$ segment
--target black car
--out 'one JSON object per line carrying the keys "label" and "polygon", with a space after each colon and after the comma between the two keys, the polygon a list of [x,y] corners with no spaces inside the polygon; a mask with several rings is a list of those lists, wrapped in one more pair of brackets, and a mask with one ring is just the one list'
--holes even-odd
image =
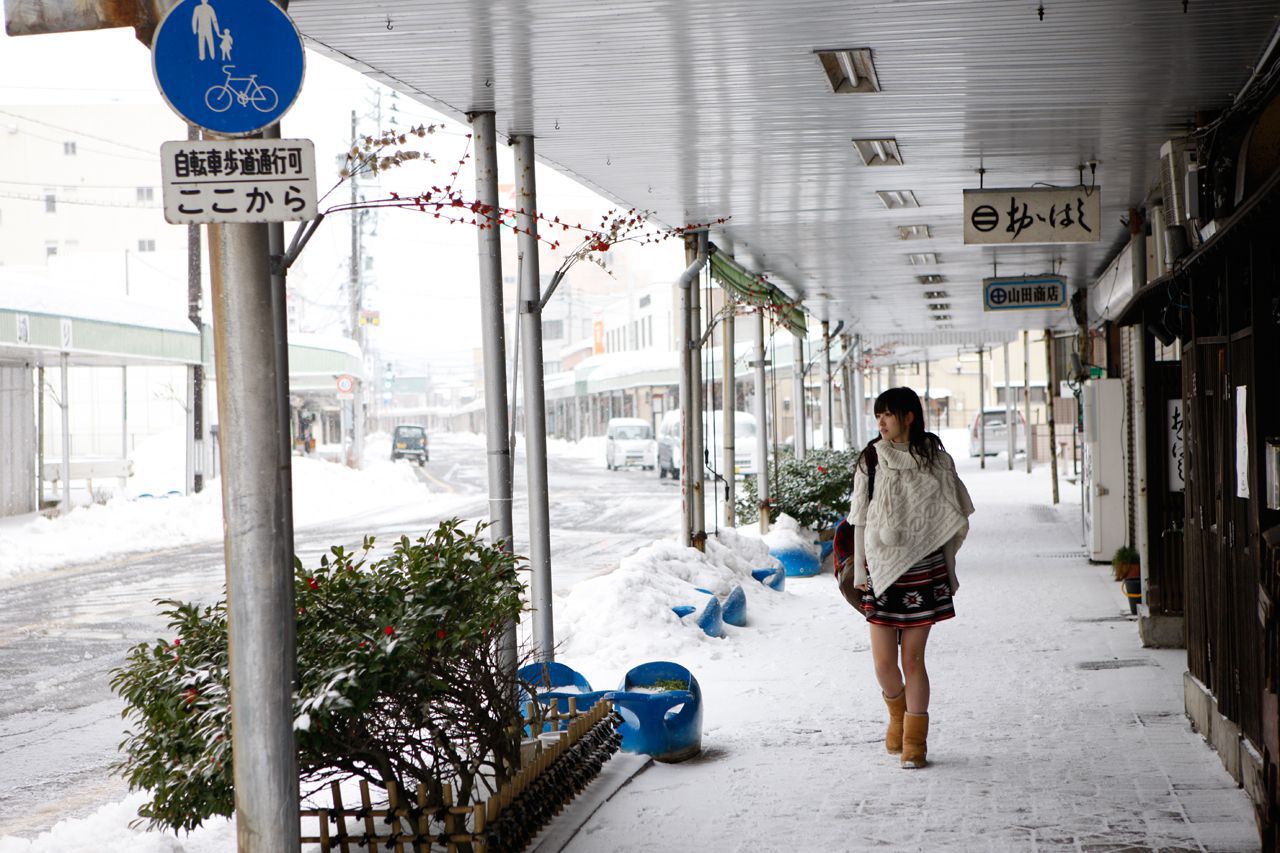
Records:
{"label": "black car", "polygon": [[392,436],[391,457],[392,461],[402,458],[409,458],[416,459],[419,465],[424,465],[429,459],[428,441],[425,428],[420,426],[403,425],[395,427]]}

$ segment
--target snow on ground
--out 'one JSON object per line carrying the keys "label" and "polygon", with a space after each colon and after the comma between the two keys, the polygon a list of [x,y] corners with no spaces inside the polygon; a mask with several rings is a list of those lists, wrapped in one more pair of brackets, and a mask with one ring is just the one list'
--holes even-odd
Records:
{"label": "snow on ground", "polygon": [[[1250,805],[1181,713],[1185,651],[1143,649],[1109,567],[1089,564],[1081,549],[1078,502],[1051,507],[1047,469],[1006,471],[1003,457],[989,458],[986,471],[963,455],[956,460],[978,508],[969,540],[959,554],[958,618],[935,627],[928,652],[933,689],[928,769],[907,773],[882,748],[884,709],[872,673],[866,625],[842,600],[830,575],[788,579],[785,591],[776,593],[750,580],[750,569],[771,564],[760,538],[723,528],[703,554],[661,540],[621,559],[617,571],[581,582],[557,598],[555,617],[560,660],[580,670],[597,689],[618,685],[628,668],[651,659],[673,659],[691,668],[704,689],[703,753],[679,765],[655,764],[633,779],[588,821],[567,851],[750,851],[1179,849],[1219,851],[1258,850]],[[180,838],[127,829],[137,795],[80,820],[67,820],[35,839],[0,838],[0,853],[49,853],[67,850],[196,852],[231,849],[232,823],[221,819]],[[722,594],[739,582],[748,593],[748,625],[713,640],[670,612],[671,605],[703,601],[698,585]]]}
{"label": "snow on ground", "polygon": [[[0,579],[118,554],[217,540],[222,537],[221,479],[212,480],[203,492],[189,496],[113,498],[105,504],[79,507],[67,515],[51,519],[35,514],[0,521]],[[390,462],[388,435],[379,432],[367,440],[363,468],[359,471],[313,457],[292,457],[294,522],[298,529],[375,514],[402,513],[407,506],[420,515],[436,506],[443,510],[453,498],[431,494],[429,488],[417,478],[410,461]],[[164,495],[164,487],[175,476],[171,460],[184,458],[180,452],[163,452],[168,439],[160,437],[137,456],[136,491]],[[181,482],[181,468],[175,474]]]}

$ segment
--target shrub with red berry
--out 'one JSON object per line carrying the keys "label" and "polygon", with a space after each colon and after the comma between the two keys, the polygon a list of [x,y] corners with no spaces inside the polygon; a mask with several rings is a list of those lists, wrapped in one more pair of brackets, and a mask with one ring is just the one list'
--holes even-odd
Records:
{"label": "shrub with red berry", "polygon": [[[500,659],[502,626],[518,621],[522,608],[519,558],[484,541],[481,526],[468,533],[455,518],[415,541],[402,537],[386,555],[377,556],[370,536],[357,554],[335,545],[312,569],[296,563],[297,673],[294,727],[304,793],[333,779],[359,777],[381,787],[392,780],[409,789],[420,783],[435,792],[445,783],[457,790],[460,805],[512,775],[518,759],[516,684]],[[191,830],[209,816],[233,813],[225,602],[203,607],[176,601],[161,601],[177,640],[138,645],[113,675],[112,687],[124,700],[132,729],[121,746],[123,757],[116,767],[133,788],[150,790],[151,798],[138,813],[152,827]]]}

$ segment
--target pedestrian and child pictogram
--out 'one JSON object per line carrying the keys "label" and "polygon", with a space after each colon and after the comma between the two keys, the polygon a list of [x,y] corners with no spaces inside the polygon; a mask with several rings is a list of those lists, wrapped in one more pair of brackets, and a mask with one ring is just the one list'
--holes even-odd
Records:
{"label": "pedestrian and child pictogram", "polygon": [[305,63],[301,38],[288,15],[269,0],[182,0],[171,9],[158,26],[152,43],[154,73],[161,92],[171,107],[185,120],[225,137],[252,134],[278,121],[294,102],[301,87]]}

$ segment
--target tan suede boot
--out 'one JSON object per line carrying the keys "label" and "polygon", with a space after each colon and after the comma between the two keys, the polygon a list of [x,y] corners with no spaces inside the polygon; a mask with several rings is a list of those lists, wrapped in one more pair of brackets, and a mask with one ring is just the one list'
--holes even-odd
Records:
{"label": "tan suede boot", "polygon": [[924,768],[927,764],[926,758],[929,717],[927,713],[918,714],[907,712],[904,716],[903,747],[901,761],[901,766],[905,769]]}
{"label": "tan suede boot", "polygon": [[891,754],[900,754],[903,749],[903,720],[906,710],[905,689],[893,698],[884,695],[884,700],[889,712],[889,721],[885,739],[886,750]]}

